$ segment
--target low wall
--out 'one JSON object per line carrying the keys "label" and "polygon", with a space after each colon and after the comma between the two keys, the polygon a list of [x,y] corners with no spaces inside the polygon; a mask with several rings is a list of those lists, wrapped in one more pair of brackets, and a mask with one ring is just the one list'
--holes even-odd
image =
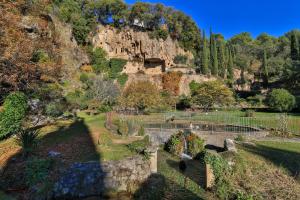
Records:
{"label": "low wall", "polygon": [[[121,191],[134,192],[138,188],[140,184],[147,180],[147,179],[153,171],[155,172],[156,163],[157,161],[150,156],[150,159],[144,159],[141,155],[132,157],[117,161],[110,161],[102,163],[95,161],[83,163],[76,163],[66,170],[55,184],[52,194],[52,198],[59,199],[67,199],[80,198],[92,196],[100,196],[109,191]],[[150,153],[152,155],[156,158],[156,152]],[[155,163],[151,162],[151,158]]]}

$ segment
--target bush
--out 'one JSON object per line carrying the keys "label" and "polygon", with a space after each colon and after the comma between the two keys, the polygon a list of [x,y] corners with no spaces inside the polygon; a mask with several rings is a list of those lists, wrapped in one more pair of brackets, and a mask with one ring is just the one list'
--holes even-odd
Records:
{"label": "bush", "polygon": [[117,79],[118,83],[122,86],[124,86],[126,83],[128,79],[128,75],[124,73],[120,75],[119,75]]}
{"label": "bush", "polygon": [[246,110],[245,113],[245,117],[254,117],[255,115],[255,111],[253,110]]}
{"label": "bush", "polygon": [[115,58],[111,58],[113,59],[110,59],[109,64],[110,67],[109,76],[111,79],[116,79],[122,71],[124,66],[126,65],[127,61],[127,60]]}
{"label": "bush", "polygon": [[144,136],[145,134],[145,130],[143,125],[141,125],[138,132],[138,136]]}
{"label": "bush", "polygon": [[127,136],[129,134],[129,130],[128,123],[126,121],[122,120],[118,120],[117,125],[118,128],[117,129],[118,134],[122,135],[123,136]]}
{"label": "bush", "polygon": [[199,137],[196,135],[192,133],[190,134],[189,135],[186,140],[187,140],[187,146],[188,154],[192,156],[194,158],[196,158],[199,154],[203,152],[205,148],[204,145],[204,140]]}
{"label": "bush", "polygon": [[32,56],[31,61],[37,63],[45,63],[49,61],[50,61],[49,55],[43,50],[38,50],[34,52]]}
{"label": "bush", "polygon": [[238,136],[233,140],[241,142],[246,141],[246,139],[244,135],[240,134],[238,134]]}
{"label": "bush", "polygon": [[27,186],[31,187],[37,185],[38,183],[45,182],[48,177],[49,171],[51,169],[53,162],[52,160],[46,159],[41,159],[33,158],[33,159],[27,162],[25,170],[25,178]]}
{"label": "bush", "polygon": [[39,130],[27,129],[28,130],[22,129],[24,130],[20,130],[20,131],[17,135],[16,141],[18,145],[22,147],[24,157],[25,156],[26,156],[34,150],[34,148],[36,148],[38,141]]}
{"label": "bush", "polygon": [[188,57],[185,55],[177,55],[173,58],[175,59],[173,60],[175,64],[186,64],[187,63]]}
{"label": "bush", "polygon": [[89,78],[88,74],[84,73],[83,72],[80,76],[80,81],[83,83],[88,83],[86,82],[90,79]]}
{"label": "bush", "polygon": [[62,115],[64,111],[64,107],[60,102],[54,103],[56,102],[52,102],[46,105],[46,109],[45,111],[48,116],[54,117],[58,117]]}
{"label": "bush", "polygon": [[181,131],[176,134],[172,135],[168,141],[167,142],[165,146],[165,150],[172,154],[180,156],[184,151],[184,133]]}
{"label": "bush", "polygon": [[112,111],[112,107],[110,105],[104,104],[100,106],[98,110],[100,113],[106,113]]}
{"label": "bush", "polygon": [[3,106],[3,110],[0,114],[0,139],[2,139],[11,135],[19,131],[21,127],[22,120],[25,118],[27,109],[28,109],[27,99],[24,93],[20,92],[14,92],[7,96],[4,102]]}
{"label": "bush", "polygon": [[150,145],[150,141],[149,136],[145,136],[143,140],[141,140],[135,141],[130,144],[127,145],[127,147],[128,147],[130,151],[135,152],[144,156],[148,159],[149,157],[149,155],[147,151],[146,152],[147,147],[151,146]]}
{"label": "bush", "polygon": [[284,89],[275,89],[269,94],[268,99],[268,104],[270,108],[274,111],[285,112],[292,110],[295,106],[296,102],[295,97],[286,90]]}
{"label": "bush", "polygon": [[163,29],[159,28],[151,32],[149,32],[149,33],[150,38],[154,39],[153,38],[166,40],[167,39],[169,34],[167,33],[169,32]]}

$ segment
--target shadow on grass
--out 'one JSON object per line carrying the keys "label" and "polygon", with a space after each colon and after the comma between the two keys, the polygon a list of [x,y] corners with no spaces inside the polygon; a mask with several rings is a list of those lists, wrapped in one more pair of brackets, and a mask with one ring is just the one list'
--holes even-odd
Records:
{"label": "shadow on grass", "polygon": [[[243,149],[247,151],[261,156],[265,158],[273,163],[278,166],[287,169],[290,174],[298,180],[300,181],[300,153],[292,152],[293,151],[284,150],[266,146],[264,145],[257,144],[256,146],[249,145],[243,146]],[[300,149],[300,145],[299,143],[299,147]]]}
{"label": "shadow on grass", "polygon": [[[83,119],[76,119],[68,126],[62,126],[54,131],[42,136],[39,140],[37,148],[28,156],[25,158],[22,154],[22,150],[11,156],[3,167],[3,170],[0,175],[0,190],[19,199],[30,199],[34,198],[32,194],[36,195],[31,189],[43,185],[51,184],[52,190],[54,184],[63,181],[68,182],[73,178],[67,176],[78,176],[75,174],[66,173],[71,165],[76,162],[95,161],[99,161],[99,171],[102,171],[102,166],[100,162],[100,158],[101,156],[97,149],[95,141],[91,132]],[[33,168],[30,175],[25,171],[33,160],[50,160],[53,164],[43,172],[40,171],[40,167]],[[54,199],[53,194],[47,189],[44,194],[37,194],[40,195],[44,195],[50,199]],[[97,184],[103,184],[105,176],[104,171],[102,175],[102,180],[97,180]],[[54,152],[59,155],[50,157],[49,152]],[[30,184],[33,180],[31,179],[35,179],[34,185]],[[96,183],[90,182],[91,187]],[[69,197],[73,197],[71,193],[68,193]],[[74,193],[78,194],[79,190]]]}
{"label": "shadow on grass", "polygon": [[133,196],[133,200],[161,200],[165,199],[188,200],[200,200],[203,199],[199,197],[195,194],[189,190],[179,185],[173,181],[164,177],[163,175],[159,174],[152,174],[142,185],[136,192]]}
{"label": "shadow on grass", "polygon": [[186,165],[186,169],[185,172],[182,172],[179,168],[179,162],[172,160],[167,160],[167,164],[174,169],[194,182],[201,187],[204,188],[205,184],[204,180],[205,178],[205,171],[204,164],[202,163],[198,160],[185,160]]}

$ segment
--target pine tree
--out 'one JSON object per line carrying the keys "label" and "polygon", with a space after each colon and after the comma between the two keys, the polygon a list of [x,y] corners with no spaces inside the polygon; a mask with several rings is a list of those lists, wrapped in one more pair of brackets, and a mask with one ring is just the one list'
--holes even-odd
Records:
{"label": "pine tree", "polygon": [[227,77],[230,81],[231,80],[233,79],[233,57],[231,49],[228,47],[228,61],[227,74],[228,72]]}
{"label": "pine tree", "polygon": [[264,85],[267,86],[268,84],[268,70],[267,55],[266,50],[264,50],[263,55],[263,65],[262,63],[263,73]]}
{"label": "pine tree", "polygon": [[294,60],[298,60],[300,56],[299,55],[299,50],[300,52],[299,47],[298,40],[295,32],[293,32],[291,36],[291,59]]}
{"label": "pine tree", "polygon": [[205,31],[203,31],[203,47],[201,60],[202,70],[201,70],[204,75],[205,73],[205,75],[209,73],[209,58],[207,50],[207,43],[205,33]]}

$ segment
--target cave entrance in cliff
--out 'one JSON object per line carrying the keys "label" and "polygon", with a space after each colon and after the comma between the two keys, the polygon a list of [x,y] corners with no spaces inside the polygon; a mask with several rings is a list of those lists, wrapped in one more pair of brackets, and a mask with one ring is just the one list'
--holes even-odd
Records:
{"label": "cave entrance in cliff", "polygon": [[149,59],[145,59],[144,64],[144,68],[145,66],[146,71],[157,71],[159,70],[161,72],[165,72],[166,65],[165,64],[165,60],[164,60],[157,58],[151,58]]}

